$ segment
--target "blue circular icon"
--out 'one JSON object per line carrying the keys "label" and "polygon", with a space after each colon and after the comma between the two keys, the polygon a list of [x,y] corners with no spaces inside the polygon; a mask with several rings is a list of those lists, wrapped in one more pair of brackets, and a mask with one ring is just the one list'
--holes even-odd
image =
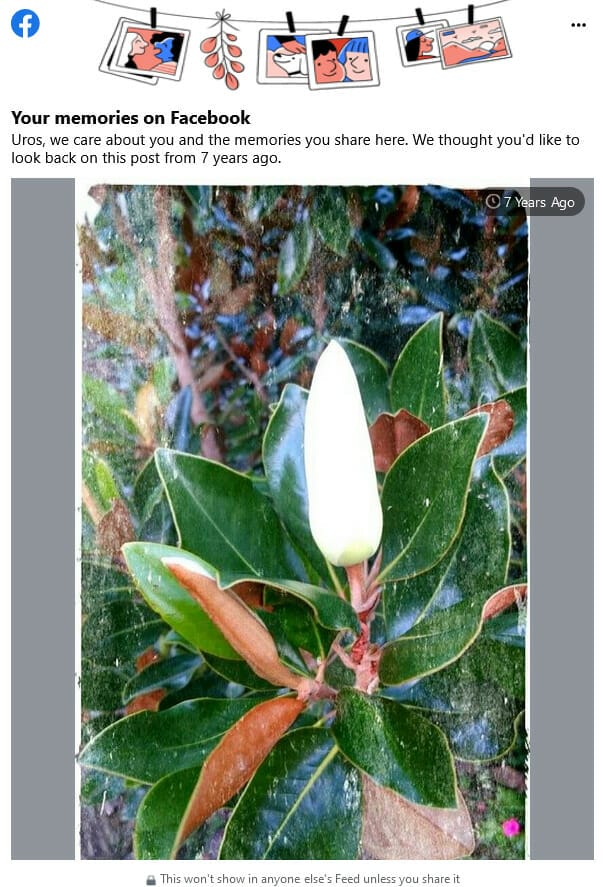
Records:
{"label": "blue circular icon", "polygon": [[21,9],[14,13],[11,19],[11,27],[14,33],[19,37],[26,39],[33,37],[39,29],[40,24],[40,20],[37,14],[32,9]]}

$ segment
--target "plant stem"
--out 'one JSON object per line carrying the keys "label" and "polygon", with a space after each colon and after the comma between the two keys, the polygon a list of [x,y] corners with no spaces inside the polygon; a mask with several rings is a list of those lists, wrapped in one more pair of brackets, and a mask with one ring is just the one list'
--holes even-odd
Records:
{"label": "plant stem", "polygon": [[365,587],[365,572],[363,563],[345,567],[349,583],[350,591],[350,600],[356,612],[360,612],[363,608]]}
{"label": "plant stem", "polygon": [[325,562],[327,566],[331,579],[337,592],[339,596],[345,599],[346,596],[337,576],[337,574],[334,568],[330,562],[325,558]]}

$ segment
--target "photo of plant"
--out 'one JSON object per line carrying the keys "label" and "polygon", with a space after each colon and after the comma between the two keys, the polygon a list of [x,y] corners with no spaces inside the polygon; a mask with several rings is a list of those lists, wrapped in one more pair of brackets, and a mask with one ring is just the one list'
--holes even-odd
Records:
{"label": "photo of plant", "polygon": [[272,860],[516,859],[525,857],[527,739],[524,722],[527,585],[526,406],[528,322],[528,223],[523,209],[487,211],[483,192],[436,186],[97,186],[81,197],[88,213],[78,232],[82,284],[81,813],[81,858]]}

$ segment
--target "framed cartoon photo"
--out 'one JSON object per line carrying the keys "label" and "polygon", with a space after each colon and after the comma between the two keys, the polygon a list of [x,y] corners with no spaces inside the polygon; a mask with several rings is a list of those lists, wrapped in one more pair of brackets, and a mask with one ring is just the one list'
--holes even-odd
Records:
{"label": "framed cartoon photo", "polygon": [[178,81],[181,77],[190,32],[186,30],[172,30],[152,28],[125,20],[120,25],[113,58],[109,66],[111,71],[128,74],[141,73]]}
{"label": "framed cartoon photo", "polygon": [[402,64],[407,67],[427,64],[441,61],[439,46],[436,35],[437,30],[448,26],[448,21],[443,20],[425,22],[421,25],[400,26],[396,29],[401,56]]}
{"label": "framed cartoon photo", "polygon": [[122,26],[126,21],[129,25],[136,26],[143,24],[120,18],[118,22],[111,38],[106,48],[99,66],[100,71],[122,77],[153,85],[157,83],[157,77],[152,74],[148,74],[137,69],[130,68],[128,72],[121,70],[114,70],[112,66],[116,59],[116,52],[118,43],[122,30]]}
{"label": "framed cartoon photo", "polygon": [[287,84],[308,84],[307,35],[321,33],[316,31],[309,32],[305,31],[288,32],[284,30],[264,29],[259,32],[258,65],[257,81],[262,84],[270,83]]}
{"label": "framed cartoon photo", "polygon": [[511,57],[511,53],[501,17],[455,27],[448,27],[438,30],[437,34],[442,66],[446,69],[476,62],[491,61]]}
{"label": "framed cartoon photo", "polygon": [[374,33],[365,31],[364,32],[347,33],[343,36],[330,33],[314,36],[307,36],[309,88],[318,90],[335,88],[377,86],[379,79]]}

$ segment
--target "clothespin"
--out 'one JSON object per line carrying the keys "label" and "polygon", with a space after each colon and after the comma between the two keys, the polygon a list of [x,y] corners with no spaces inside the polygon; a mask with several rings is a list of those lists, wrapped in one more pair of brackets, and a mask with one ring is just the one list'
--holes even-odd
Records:
{"label": "clothespin", "polygon": [[419,24],[424,26],[425,22],[424,17],[421,8],[416,8],[415,12],[417,16]]}
{"label": "clothespin", "polygon": [[343,15],[341,19],[337,33],[339,37],[343,36],[349,20],[349,15]]}
{"label": "clothespin", "polygon": [[288,11],[286,13],[286,17],[288,28],[290,33],[295,33],[296,29],[294,20],[292,12]]}
{"label": "clothespin", "polygon": [[157,7],[150,7],[150,25],[151,29],[155,30],[157,25]]}
{"label": "clothespin", "polygon": [[468,24],[473,26],[474,22],[474,4],[469,4],[468,7]]}

